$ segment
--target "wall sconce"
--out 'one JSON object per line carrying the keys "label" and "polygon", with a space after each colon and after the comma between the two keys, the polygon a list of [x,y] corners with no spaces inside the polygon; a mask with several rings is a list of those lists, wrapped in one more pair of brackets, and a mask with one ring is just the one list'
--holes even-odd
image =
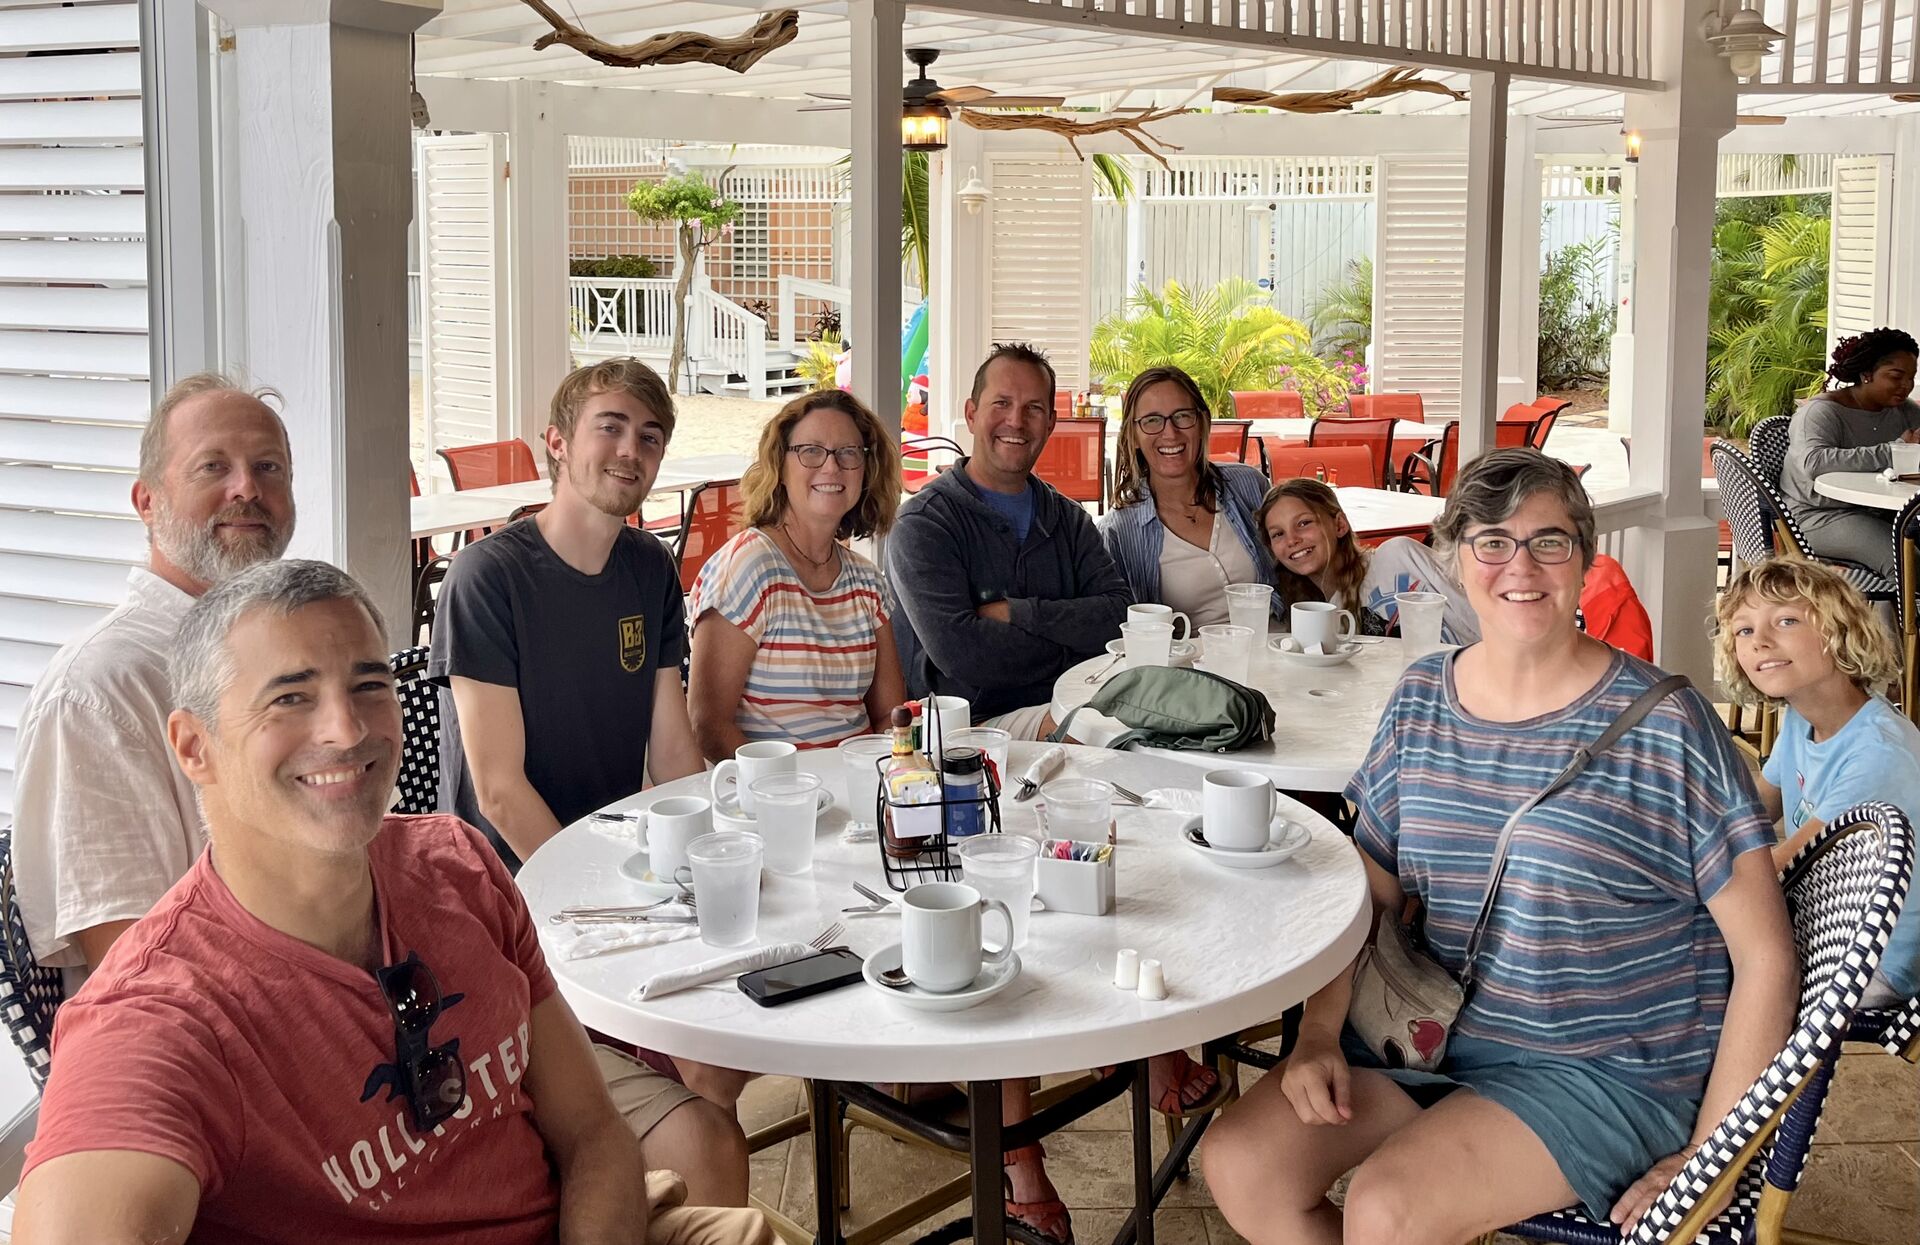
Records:
{"label": "wall sconce", "polygon": [[983,182],[977,177],[977,168],[970,166],[968,178],[955,194],[970,216],[977,216],[990,197],[990,192]]}
{"label": "wall sconce", "polygon": [[909,151],[931,152],[947,148],[948,124],[951,115],[948,109],[938,104],[908,103],[902,109],[902,146]]}
{"label": "wall sconce", "polygon": [[1639,162],[1642,150],[1642,136],[1638,130],[1624,131],[1625,145],[1625,161],[1630,164],[1635,164]]}
{"label": "wall sconce", "polygon": [[1760,72],[1762,57],[1772,52],[1776,42],[1784,37],[1781,32],[1767,25],[1761,14],[1750,4],[1743,4],[1732,16],[1722,19],[1717,10],[1707,13],[1701,24],[1701,33],[1720,56],[1728,60],[1733,73],[1741,80],[1749,80]]}

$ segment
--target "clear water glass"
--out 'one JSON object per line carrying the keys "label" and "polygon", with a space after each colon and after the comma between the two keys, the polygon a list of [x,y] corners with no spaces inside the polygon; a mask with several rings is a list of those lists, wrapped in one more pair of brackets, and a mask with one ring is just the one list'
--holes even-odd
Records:
{"label": "clear water glass", "polygon": [[847,768],[847,818],[862,826],[878,825],[873,816],[880,803],[880,760],[893,755],[893,740],[884,735],[856,735],[851,739],[843,741],[839,748],[841,764]]}
{"label": "clear water glass", "polygon": [[1268,633],[1273,588],[1264,584],[1235,584],[1226,587],[1229,625],[1249,628],[1256,646]]}
{"label": "clear water glass", "polygon": [[1403,642],[1403,653],[1410,660],[1440,648],[1447,599],[1444,595],[1432,592],[1403,592],[1395,594],[1400,634]]}
{"label": "clear water glass", "polygon": [[1216,625],[1199,628],[1206,670],[1244,685],[1250,677],[1253,638],[1253,633],[1248,627],[1231,625]]}
{"label": "clear water glass", "polygon": [[818,812],[818,793],[823,784],[818,776],[807,772],[766,776],[750,784],[756,809],[757,831],[764,842],[764,866],[770,872],[783,875],[801,875],[812,871]]}
{"label": "clear water glass", "polygon": [[[1005,904],[1011,921],[1011,946],[1016,950],[1027,946],[1032,903],[1037,887],[1036,868],[1040,842],[1026,835],[1000,833],[976,836],[960,843],[956,851],[961,859],[964,881],[986,898],[999,900]],[[1007,944],[1003,940],[996,942],[991,925],[982,925],[989,948]],[[982,921],[992,921],[996,914],[989,908]]]}
{"label": "clear water glass", "polygon": [[1004,792],[1010,780],[1007,770],[1011,739],[1010,732],[999,728],[978,727],[955,733],[952,746],[976,748],[984,752],[991,765],[997,789]]}
{"label": "clear water glass", "polygon": [[1043,786],[1040,790],[1043,806],[1041,812],[1046,835],[1051,838],[1105,843],[1111,827],[1113,788],[1109,783],[1094,779],[1058,779]]}
{"label": "clear water glass", "polygon": [[759,834],[732,831],[703,835],[688,844],[687,853],[698,903],[696,910],[701,940],[711,946],[729,948],[750,945],[756,938],[764,846]]}

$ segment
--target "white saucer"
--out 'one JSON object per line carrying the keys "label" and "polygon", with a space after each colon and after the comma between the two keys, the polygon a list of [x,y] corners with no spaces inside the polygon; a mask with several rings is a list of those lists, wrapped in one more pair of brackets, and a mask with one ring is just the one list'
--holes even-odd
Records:
{"label": "white saucer", "polygon": [[[1182,640],[1172,642],[1170,649],[1170,665],[1178,667],[1191,665],[1197,654],[1197,646],[1190,641]],[[1125,639],[1117,638],[1108,642],[1106,652],[1111,656],[1117,658],[1125,658]]]}
{"label": "white saucer", "polygon": [[1317,654],[1290,651],[1282,647],[1282,642],[1291,637],[1276,637],[1269,641],[1269,649],[1278,658],[1284,662],[1312,667],[1331,667],[1349,662],[1360,649],[1360,645],[1349,640],[1342,647],[1331,653]]}
{"label": "white saucer", "polygon": [[984,964],[980,973],[969,986],[962,990],[948,993],[931,992],[914,985],[896,989],[882,984],[878,977],[880,972],[897,968],[901,965],[902,944],[892,943],[869,955],[863,966],[863,975],[869,987],[911,1008],[931,1012],[953,1012],[968,1009],[1001,992],[1019,977],[1022,966],[1017,952],[1010,953],[1004,962]]}
{"label": "white saucer", "polygon": [[658,898],[676,898],[680,892],[680,887],[670,880],[657,878],[651,873],[648,852],[641,850],[628,857],[619,867],[621,874],[648,894]]}
{"label": "white saucer", "polygon": [[1270,867],[1288,860],[1311,841],[1311,831],[1304,825],[1281,818],[1275,818],[1269,843],[1258,851],[1225,851],[1206,844],[1200,831],[1202,818],[1196,814],[1184,822],[1179,831],[1180,840],[1191,850],[1222,866],[1237,869],[1258,869]]}

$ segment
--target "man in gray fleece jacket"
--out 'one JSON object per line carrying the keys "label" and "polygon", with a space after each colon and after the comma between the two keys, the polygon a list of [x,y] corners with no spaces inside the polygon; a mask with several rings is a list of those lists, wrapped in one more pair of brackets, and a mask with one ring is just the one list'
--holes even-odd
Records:
{"label": "man in gray fleece jacket", "polygon": [[1037,738],[1052,726],[1047,713],[1053,682],[1067,667],[1100,653],[1118,633],[1132,599],[1127,581],[1110,558],[1085,510],[1031,474],[1053,425],[1054,372],[1044,356],[1024,345],[995,346],[977,373],[964,411],[976,451],[905,504],[887,544],[888,571],[899,605],[893,625],[909,690],[913,695],[950,694],[968,698],[976,722],[998,725],[1020,738]]}

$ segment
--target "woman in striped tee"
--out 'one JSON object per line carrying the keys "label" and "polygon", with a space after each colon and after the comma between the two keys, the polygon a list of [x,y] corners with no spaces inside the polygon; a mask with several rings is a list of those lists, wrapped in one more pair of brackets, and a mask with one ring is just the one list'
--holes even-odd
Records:
{"label": "woman in striped tee", "polygon": [[715,553],[697,576],[686,610],[692,626],[689,708],[697,741],[709,761],[718,761],[749,740],[786,739],[804,747],[828,747],[853,736],[884,730],[890,712],[906,695],[876,566],[842,542],[883,533],[893,522],[901,490],[898,448],[871,411],[850,395],[836,390],[808,394],[787,403],[763,429],[756,455],[741,481],[747,529]]}
{"label": "woman in striped tee", "polygon": [[[1344,1218],[1323,1196],[1340,1174],[1356,1167],[1343,1210],[1348,1239],[1454,1242],[1579,1201],[1592,1216],[1630,1229],[1782,1045],[1794,1017],[1798,970],[1785,907],[1770,860],[1771,832],[1747,775],[1708,700],[1690,688],[1666,698],[1583,773],[1520,820],[1475,968],[1476,982],[1435,1074],[1381,1069],[1343,1027],[1352,989],[1348,970],[1309,1000],[1292,1055],[1215,1123],[1202,1158],[1215,1198],[1233,1226],[1253,1242],[1336,1243]],[[1416,660],[1392,695],[1368,758],[1348,788],[1377,913],[1399,915],[1409,897],[1420,901],[1428,951],[1457,977],[1502,824],[1663,673],[1578,631],[1574,614],[1595,547],[1593,511],[1573,471],[1531,449],[1501,449],[1482,456],[1460,474],[1435,530],[1481,623],[1481,643]]]}

